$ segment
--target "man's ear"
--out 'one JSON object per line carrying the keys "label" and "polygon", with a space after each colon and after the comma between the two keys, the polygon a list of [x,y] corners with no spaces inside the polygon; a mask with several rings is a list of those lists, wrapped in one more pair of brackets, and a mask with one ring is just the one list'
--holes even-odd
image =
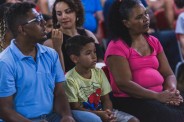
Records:
{"label": "man's ear", "polygon": [[122,20],[122,22],[128,29],[130,25],[128,20]]}
{"label": "man's ear", "polygon": [[78,56],[72,54],[71,56],[70,54],[70,58],[72,61],[73,62],[76,64],[78,63]]}
{"label": "man's ear", "polygon": [[18,29],[18,33],[23,34],[27,34],[24,32],[24,28],[21,26],[19,26]]}

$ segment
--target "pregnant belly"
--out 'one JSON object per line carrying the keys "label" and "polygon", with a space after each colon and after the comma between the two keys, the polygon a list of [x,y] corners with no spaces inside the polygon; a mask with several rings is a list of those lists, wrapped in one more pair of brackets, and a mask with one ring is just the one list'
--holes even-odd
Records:
{"label": "pregnant belly", "polygon": [[156,91],[158,92],[162,90],[162,85],[164,81],[163,77],[162,76],[157,70],[149,68],[150,69],[144,69],[135,71],[133,74],[133,81],[137,83],[143,87],[151,90]]}

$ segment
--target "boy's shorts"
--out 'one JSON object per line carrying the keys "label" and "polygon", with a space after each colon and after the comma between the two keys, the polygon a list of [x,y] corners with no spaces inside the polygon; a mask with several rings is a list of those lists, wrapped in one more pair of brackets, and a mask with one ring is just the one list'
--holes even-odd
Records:
{"label": "boy's shorts", "polygon": [[122,111],[118,111],[117,109],[113,109],[113,111],[116,117],[117,122],[128,122],[131,118],[135,117],[131,115]]}

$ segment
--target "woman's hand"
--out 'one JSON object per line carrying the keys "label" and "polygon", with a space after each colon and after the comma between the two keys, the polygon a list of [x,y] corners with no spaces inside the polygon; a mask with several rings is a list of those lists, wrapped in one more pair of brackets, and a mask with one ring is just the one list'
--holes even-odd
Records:
{"label": "woman's hand", "polygon": [[182,101],[183,103],[183,99],[178,90],[173,91],[175,90],[164,90],[164,91],[157,94],[157,100],[163,103],[169,104],[172,105],[179,105]]}
{"label": "woman's hand", "polygon": [[171,101],[175,96],[175,93],[169,91],[169,90],[165,90],[159,93],[157,93],[157,95],[156,100],[157,100],[163,103],[167,103]]}
{"label": "woman's hand", "polygon": [[181,104],[179,103],[183,103],[183,97],[180,95],[180,91],[176,89],[172,89],[169,91],[175,94],[175,98],[174,96],[172,100],[168,102],[168,104],[177,106]]}
{"label": "woman's hand", "polygon": [[53,29],[52,32],[52,37],[51,35],[53,46],[53,47],[56,51],[61,50],[63,42],[63,32],[62,34],[61,30],[57,29]]}

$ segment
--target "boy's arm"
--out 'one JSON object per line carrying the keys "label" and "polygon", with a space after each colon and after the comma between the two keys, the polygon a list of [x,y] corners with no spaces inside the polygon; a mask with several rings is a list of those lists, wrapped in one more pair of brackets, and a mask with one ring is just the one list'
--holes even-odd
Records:
{"label": "boy's arm", "polygon": [[105,94],[107,95],[101,96],[101,102],[103,106],[103,110],[107,110],[108,109],[112,111],[113,110],[113,106],[109,96],[109,94]]}
{"label": "boy's arm", "polygon": [[102,112],[97,110],[92,110],[86,109],[82,106],[81,105],[79,102],[71,102],[70,105],[72,110],[79,110],[84,111],[91,112],[99,116],[101,115],[98,115]]}
{"label": "boy's arm", "polygon": [[10,97],[0,97],[0,118],[4,120],[4,121],[11,122],[31,122],[31,120],[29,120],[16,112],[13,108],[13,96],[8,96]]}
{"label": "boy's arm", "polygon": [[114,120],[114,117],[112,116],[112,112],[107,109],[107,111],[102,111],[104,110],[100,111],[102,110],[92,110],[86,109],[82,106],[81,105],[79,102],[71,102],[70,105],[72,109],[77,110],[85,111],[94,113],[95,114],[100,117],[103,121],[107,121]]}

